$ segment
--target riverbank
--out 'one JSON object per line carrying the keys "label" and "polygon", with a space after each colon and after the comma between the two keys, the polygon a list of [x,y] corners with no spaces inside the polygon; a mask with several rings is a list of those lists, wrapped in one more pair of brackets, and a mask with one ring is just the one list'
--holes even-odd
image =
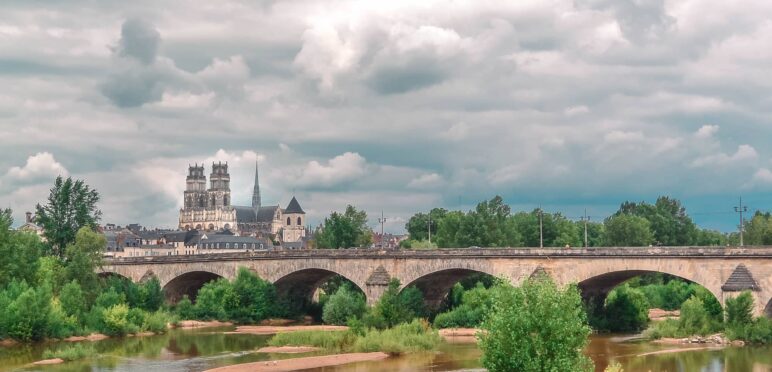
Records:
{"label": "riverbank", "polygon": [[303,331],[347,331],[349,328],[345,326],[321,325],[306,325],[284,326],[273,326],[257,325],[255,326],[237,326],[235,331],[225,332],[227,334],[243,334],[266,335]]}
{"label": "riverbank", "polygon": [[206,372],[245,372],[249,371],[266,372],[270,372],[291,371],[315,368],[329,367],[353,363],[382,360],[388,358],[388,354],[381,352],[372,352],[370,353],[353,353],[311,357],[297,358],[281,360],[247,363],[239,364],[207,370]]}

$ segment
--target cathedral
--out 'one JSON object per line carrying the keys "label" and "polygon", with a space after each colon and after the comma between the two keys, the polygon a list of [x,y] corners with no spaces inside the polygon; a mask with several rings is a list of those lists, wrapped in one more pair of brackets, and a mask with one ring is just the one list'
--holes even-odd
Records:
{"label": "cathedral", "polygon": [[207,188],[207,182],[203,165],[189,166],[184,195],[184,205],[179,214],[179,228],[184,231],[193,229],[206,231],[229,230],[234,233],[243,236],[265,237],[287,243],[299,242],[306,236],[305,221],[305,213],[294,196],[284,210],[278,206],[263,206],[261,200],[258,168],[256,162],[254,186],[251,206],[236,206],[231,204],[230,179],[227,163],[213,163],[209,179],[209,188]]}

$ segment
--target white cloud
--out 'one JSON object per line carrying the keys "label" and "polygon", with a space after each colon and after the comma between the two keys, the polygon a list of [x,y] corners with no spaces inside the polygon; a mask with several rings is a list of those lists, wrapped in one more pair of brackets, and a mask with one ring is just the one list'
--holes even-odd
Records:
{"label": "white cloud", "polygon": [[21,167],[17,166],[11,167],[5,176],[12,179],[25,181],[47,179],[52,179],[60,175],[67,176],[68,172],[66,168],[54,158],[52,154],[48,152],[42,152],[28,157],[25,165]]}
{"label": "white cloud", "polygon": [[709,155],[695,159],[692,163],[693,166],[698,167],[720,166],[724,166],[737,163],[745,162],[745,163],[757,160],[758,154],[756,150],[750,145],[744,144],[745,145],[740,145],[735,153],[730,155],[723,153]]}
{"label": "white cloud", "polygon": [[412,188],[423,189],[427,188],[438,187],[442,185],[443,179],[439,174],[435,173],[428,174],[424,174],[418,177],[413,179],[408,183],[408,187]]}
{"label": "white cloud", "polygon": [[696,137],[702,139],[710,138],[717,133],[719,129],[719,125],[703,125],[695,134]]}
{"label": "white cloud", "polygon": [[328,164],[323,164],[315,160],[310,161],[301,172],[300,176],[296,183],[301,186],[330,186],[342,184],[359,178],[365,175],[367,164],[365,158],[357,153],[347,152],[330,159],[326,163]]}

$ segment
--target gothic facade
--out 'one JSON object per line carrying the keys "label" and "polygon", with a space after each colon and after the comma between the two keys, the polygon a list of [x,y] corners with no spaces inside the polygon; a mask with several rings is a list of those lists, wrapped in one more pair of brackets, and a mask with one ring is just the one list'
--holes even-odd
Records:
{"label": "gothic facade", "polygon": [[283,242],[301,242],[306,235],[305,222],[305,213],[294,196],[284,210],[278,206],[263,206],[260,193],[258,168],[256,163],[254,187],[251,206],[236,206],[231,204],[230,177],[227,163],[212,163],[208,189],[204,166],[197,164],[189,167],[184,194],[184,204],[179,216],[179,228],[183,230],[201,230],[205,231],[228,230],[242,236],[268,237]]}

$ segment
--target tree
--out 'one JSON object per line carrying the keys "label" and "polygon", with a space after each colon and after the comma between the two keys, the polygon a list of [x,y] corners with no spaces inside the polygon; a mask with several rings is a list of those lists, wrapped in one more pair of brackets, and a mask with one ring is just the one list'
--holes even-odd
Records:
{"label": "tree", "polygon": [[38,270],[42,244],[37,236],[29,233],[14,231],[11,229],[12,221],[10,209],[0,210],[0,287],[3,287],[13,280],[23,280],[29,283],[35,283],[37,271]]}
{"label": "tree", "polygon": [[613,246],[646,246],[652,243],[652,235],[649,222],[644,218],[628,214],[619,214],[606,219],[605,224],[605,231],[606,245]]}
{"label": "tree", "polygon": [[763,213],[757,211],[751,219],[746,221],[744,225],[744,243],[750,245],[768,245],[772,244],[772,216],[769,212]]}
{"label": "tree", "polygon": [[429,230],[431,230],[432,236],[436,236],[440,222],[448,212],[445,208],[434,208],[428,213],[418,213],[412,216],[408,221],[405,226],[411,240],[419,241],[424,240],[428,240]]}
{"label": "tree", "polygon": [[327,219],[326,217],[323,224],[316,234],[316,243],[319,248],[332,248],[334,249],[367,246],[372,242],[372,236],[371,231],[367,225],[367,214],[363,211],[358,211],[355,207],[348,205],[344,213],[333,212]]}
{"label": "tree", "polygon": [[654,205],[643,202],[638,203],[630,202],[624,202],[614,216],[626,214],[641,217],[648,221],[652,234],[653,242],[663,245],[678,246],[694,244],[698,237],[698,230],[692,220],[686,213],[685,209],[679,200],[661,195],[656,201]]}
{"label": "tree", "polygon": [[324,305],[323,310],[322,320],[327,324],[345,325],[349,318],[361,318],[367,309],[366,301],[363,295],[351,289],[348,284],[344,284],[335,292],[330,296]]}
{"label": "tree", "polygon": [[62,287],[59,297],[62,309],[64,310],[65,314],[74,316],[80,319],[86,311],[86,306],[84,297],[80,286],[77,281],[73,280]]}
{"label": "tree", "polygon": [[74,242],[68,245],[65,251],[64,257],[66,264],[65,272],[66,280],[70,281],[74,280],[78,282],[83,290],[88,303],[91,303],[96,297],[101,288],[95,269],[101,266],[103,253],[106,248],[106,240],[103,235],[95,232],[89,227],[82,227],[77,233]]}
{"label": "tree", "polygon": [[697,296],[693,296],[682,304],[679,319],[679,329],[686,334],[690,335],[699,334],[704,334],[710,331],[710,326],[709,317],[702,301]]}
{"label": "tree", "polygon": [[73,180],[70,176],[66,180],[59,176],[55,180],[54,186],[51,190],[46,205],[37,204],[35,222],[43,228],[43,235],[46,239],[52,254],[59,257],[64,257],[66,247],[75,241],[77,232],[84,227],[95,228],[102,212],[96,208],[100,195],[81,180]]}
{"label": "tree", "polygon": [[604,317],[608,320],[605,324],[605,328],[611,331],[618,332],[636,332],[645,328],[648,323],[648,313],[649,305],[645,296],[642,292],[634,288],[630,288],[626,283],[611,291],[605,302],[604,309]]}
{"label": "tree", "polygon": [[590,332],[579,291],[575,284],[561,290],[548,278],[541,277],[527,280],[518,288],[503,282],[494,293],[492,309],[482,325],[482,329],[487,331],[480,336],[480,347],[483,352],[482,363],[490,372],[509,371],[591,371],[593,367],[592,361],[581,352],[587,343]]}
{"label": "tree", "polygon": [[753,309],[754,301],[750,291],[745,291],[736,297],[726,299],[726,321],[729,326],[742,326],[751,324],[753,317]]}
{"label": "tree", "polygon": [[229,303],[225,310],[228,314],[229,318],[238,322],[258,322],[275,314],[274,304],[277,302],[277,294],[274,286],[269,282],[262,279],[249,270],[243,267],[238,270],[236,278],[231,285],[234,299],[233,303]]}

